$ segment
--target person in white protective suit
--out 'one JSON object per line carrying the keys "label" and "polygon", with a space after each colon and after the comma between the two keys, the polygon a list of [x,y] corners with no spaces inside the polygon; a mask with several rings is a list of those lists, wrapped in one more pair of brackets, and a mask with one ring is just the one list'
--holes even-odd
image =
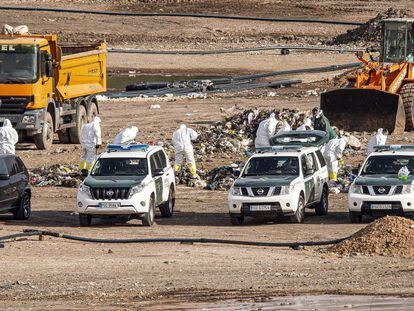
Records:
{"label": "person in white protective suit", "polygon": [[0,126],[0,154],[15,154],[15,145],[17,144],[18,140],[18,135],[17,131],[13,128],[11,123],[9,119],[5,119],[1,128]]}
{"label": "person in white protective suit", "polygon": [[327,164],[328,171],[330,180],[337,181],[337,176],[339,169],[339,163],[341,160],[343,153],[348,142],[348,138],[346,137],[331,139],[325,146],[323,153],[324,158]]}
{"label": "person in white protective suit", "polygon": [[296,129],[298,131],[308,131],[313,130],[312,123],[311,117],[310,119],[309,117],[305,119],[303,124]]}
{"label": "person in white protective suit", "polygon": [[139,131],[137,126],[130,126],[128,127],[117,134],[114,140],[113,144],[129,145],[135,142],[135,139]]}
{"label": "person in white protective suit", "polygon": [[368,142],[367,151],[367,155],[372,154],[370,153],[374,152],[374,147],[377,146],[385,145],[387,140],[387,133],[386,129],[385,131],[381,128],[380,127],[377,131],[377,132]]}
{"label": "person in white protective suit", "polygon": [[279,134],[279,133],[291,131],[291,127],[287,121],[283,121],[282,126],[278,131],[277,133]]}
{"label": "person in white protective suit", "polygon": [[198,134],[193,129],[189,128],[184,124],[181,124],[179,128],[173,133],[172,140],[173,145],[175,152],[175,160],[174,171],[176,172],[180,170],[182,165],[185,160],[189,167],[189,170],[192,176],[197,176],[196,167],[193,148],[192,141],[197,140]]}
{"label": "person in white protective suit", "polygon": [[260,122],[259,126],[256,133],[255,143],[255,147],[265,147],[270,146],[270,144],[269,139],[273,136],[274,136],[278,122],[275,117],[275,113],[271,113],[270,117]]}
{"label": "person in white protective suit", "polygon": [[96,149],[102,144],[101,135],[101,126],[100,128],[101,119],[95,115],[92,122],[83,125],[82,130],[81,149],[81,153],[79,170],[86,169],[90,171],[92,167],[95,160],[96,154]]}

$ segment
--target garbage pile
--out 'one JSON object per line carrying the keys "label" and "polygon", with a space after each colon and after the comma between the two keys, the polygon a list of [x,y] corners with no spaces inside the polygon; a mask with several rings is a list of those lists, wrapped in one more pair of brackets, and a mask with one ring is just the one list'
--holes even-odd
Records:
{"label": "garbage pile", "polygon": [[32,186],[39,187],[51,186],[77,188],[82,180],[82,177],[77,167],[73,165],[61,165],[57,164],[50,166],[46,167],[42,167],[29,170],[30,179],[30,183]]}
{"label": "garbage pile", "polygon": [[414,221],[406,218],[394,216],[387,216],[376,220],[361,230],[357,232],[348,239],[343,241],[340,243],[332,246],[328,250],[339,255],[354,256],[359,254],[369,256],[377,255],[381,256],[414,258],[414,241],[413,237],[414,233]]}
{"label": "garbage pile", "polygon": [[192,177],[188,170],[182,170],[176,174],[176,183],[185,185],[191,187],[195,187],[204,189],[209,190],[220,190],[224,191],[229,190],[233,183],[236,178],[235,171],[239,170],[243,167],[244,163],[240,162],[237,162],[230,165],[218,167],[206,172],[199,170],[197,171],[198,177],[196,178]]}
{"label": "garbage pile", "polygon": [[[272,110],[260,110],[256,108],[254,109],[247,109],[233,115],[226,117],[224,121],[219,122],[198,132],[199,136],[197,140],[194,144],[194,147],[197,152],[195,154],[198,159],[202,158],[206,155],[212,155],[218,153],[223,153],[230,154],[247,152],[251,150],[259,123],[270,116],[271,113],[274,112],[278,121],[286,121],[290,124],[293,129],[297,128],[302,124],[308,113],[294,109]],[[279,122],[277,130],[282,127],[283,122]]]}
{"label": "garbage pile", "polygon": [[347,33],[341,34],[339,35],[329,42],[325,43],[335,45],[340,44],[359,44],[364,45],[376,43],[380,43],[381,37],[381,21],[388,18],[400,18],[413,17],[414,13],[410,10],[406,9],[402,10],[391,8],[389,8],[386,12],[380,13],[374,18],[370,20],[364,24],[354,29],[347,31]]}

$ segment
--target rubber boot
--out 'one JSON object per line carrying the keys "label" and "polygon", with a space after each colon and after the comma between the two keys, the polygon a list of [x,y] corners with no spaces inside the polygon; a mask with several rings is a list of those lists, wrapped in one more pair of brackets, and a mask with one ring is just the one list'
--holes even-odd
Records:
{"label": "rubber boot", "polygon": [[336,181],[337,181],[337,173],[331,172],[329,172],[329,180]]}
{"label": "rubber boot", "polygon": [[189,169],[190,173],[192,176],[192,177],[196,178],[198,177],[195,163],[194,162],[190,162],[192,163],[189,163]]}
{"label": "rubber boot", "polygon": [[174,172],[176,172],[180,171],[181,167],[181,165],[175,164],[174,167]]}
{"label": "rubber boot", "polygon": [[91,168],[92,170],[93,163],[86,163],[86,168],[90,174]]}
{"label": "rubber boot", "polygon": [[84,160],[80,162],[79,166],[79,170],[85,169],[86,167],[86,161]]}

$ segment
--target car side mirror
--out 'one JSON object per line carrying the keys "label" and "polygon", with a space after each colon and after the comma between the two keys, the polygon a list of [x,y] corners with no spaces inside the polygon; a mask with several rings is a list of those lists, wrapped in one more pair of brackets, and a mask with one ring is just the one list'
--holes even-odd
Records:
{"label": "car side mirror", "polygon": [[11,177],[10,176],[9,174],[0,174],[0,180],[7,180]]}
{"label": "car side mirror", "polygon": [[233,174],[236,178],[240,177],[241,173],[241,171],[239,170],[235,170],[234,169]]}
{"label": "car side mirror", "polygon": [[307,169],[305,173],[306,173],[306,177],[307,176],[314,174],[315,170],[313,169]]}
{"label": "car side mirror", "polygon": [[355,168],[352,169],[352,174],[354,175],[358,175],[359,173],[359,169]]}
{"label": "car side mirror", "polygon": [[86,178],[89,174],[89,171],[86,169],[82,169],[80,173],[81,173],[81,176]]}
{"label": "car side mirror", "polygon": [[46,77],[53,77],[53,64],[51,60],[50,60],[46,62],[46,68],[45,73]]}
{"label": "car side mirror", "polygon": [[164,170],[162,169],[155,169],[154,172],[154,176],[162,176],[164,174]]}

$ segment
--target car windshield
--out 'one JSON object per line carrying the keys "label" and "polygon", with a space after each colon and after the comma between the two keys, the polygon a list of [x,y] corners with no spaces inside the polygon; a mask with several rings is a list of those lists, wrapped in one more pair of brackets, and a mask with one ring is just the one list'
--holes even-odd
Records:
{"label": "car windshield", "polygon": [[9,174],[8,171],[6,164],[4,160],[5,159],[0,159],[0,175],[7,175]]}
{"label": "car windshield", "polygon": [[361,175],[365,175],[388,174],[397,174],[402,167],[406,166],[409,170],[411,174],[414,174],[414,156],[403,156],[391,155],[389,156],[371,156],[367,161],[363,169],[362,170]]}
{"label": "car windshield", "polygon": [[31,83],[37,80],[37,60],[38,56],[36,47],[29,45],[0,45],[0,83]]}
{"label": "car windshield", "polygon": [[288,175],[299,176],[299,163],[297,157],[278,157],[256,157],[251,159],[248,163],[245,168],[242,176],[248,176],[271,175]]}
{"label": "car windshield", "polygon": [[147,175],[148,173],[147,161],[146,158],[102,158],[98,159],[93,168],[91,174],[93,176],[136,176]]}

